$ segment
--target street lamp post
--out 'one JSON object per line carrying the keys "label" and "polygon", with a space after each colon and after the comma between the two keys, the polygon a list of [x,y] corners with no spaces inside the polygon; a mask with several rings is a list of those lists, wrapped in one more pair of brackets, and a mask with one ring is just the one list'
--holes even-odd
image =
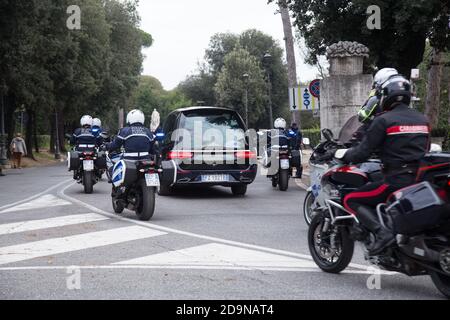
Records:
{"label": "street lamp post", "polygon": [[267,53],[263,56],[263,63],[266,70],[267,83],[268,91],[268,98],[269,110],[270,126],[269,128],[273,129],[273,114],[272,97],[272,93],[271,74],[270,67],[272,60],[272,56],[269,52],[265,52]]}
{"label": "street lamp post", "polygon": [[245,86],[244,104],[245,106],[245,118],[246,126],[248,129],[249,123],[249,118],[248,101],[248,88],[249,74],[245,73],[243,75]]}

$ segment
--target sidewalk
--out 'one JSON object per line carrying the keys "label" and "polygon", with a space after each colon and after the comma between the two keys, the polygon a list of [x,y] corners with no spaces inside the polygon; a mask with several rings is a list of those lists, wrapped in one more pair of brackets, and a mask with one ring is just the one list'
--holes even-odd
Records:
{"label": "sidewalk", "polygon": [[[44,167],[56,165],[60,164],[66,160],[66,156],[62,155],[60,160],[54,160],[54,154],[44,150],[39,153],[34,152],[33,154],[36,160],[36,161],[30,158],[24,157],[22,159],[22,164],[21,164],[23,169],[28,168],[40,167]],[[18,169],[11,168],[13,163],[10,159],[9,162],[6,166],[3,166],[3,171],[6,175],[7,173]]]}

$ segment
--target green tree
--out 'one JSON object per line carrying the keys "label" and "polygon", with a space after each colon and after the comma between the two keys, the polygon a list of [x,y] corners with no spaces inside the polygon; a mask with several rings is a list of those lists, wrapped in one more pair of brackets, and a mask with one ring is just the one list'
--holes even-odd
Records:
{"label": "green tree", "polygon": [[[310,0],[294,1],[290,0],[289,6],[295,17],[295,24],[305,39],[307,46],[310,50],[309,62],[315,63],[319,55],[324,55],[328,46],[341,40],[356,41],[365,45],[371,50],[371,62],[373,66],[381,67],[395,67],[402,73],[408,75],[411,69],[415,67],[422,61],[427,37],[431,35],[431,28],[442,10],[444,1],[440,0],[430,0],[426,1],[420,0],[401,1],[391,0],[346,0],[332,1]],[[368,30],[367,25],[367,8],[372,5],[378,5],[381,10],[381,30]]]}
{"label": "green tree", "polygon": [[208,72],[205,67],[201,67],[198,74],[194,74],[189,76],[183,81],[178,85],[178,90],[191,100],[192,100],[194,104],[198,104],[202,103],[203,105],[212,106],[216,104],[214,86],[216,82],[217,78],[213,74]]}
{"label": "green tree", "polygon": [[178,88],[170,91],[165,91],[160,81],[154,77],[148,76],[141,76],[138,87],[136,88],[131,101],[132,106],[143,111],[148,121],[154,109],[158,110],[163,120],[172,111],[176,109],[192,106],[192,103]]}
{"label": "green tree", "polygon": [[[268,52],[272,57],[271,62],[264,71],[264,77],[267,78],[266,73],[270,75],[272,90],[272,99],[274,116],[285,116],[289,112],[285,112],[288,107],[288,91],[287,68],[283,56],[284,51],[278,42],[268,35],[260,31],[253,29],[249,29],[240,34],[228,33],[219,33],[212,36],[209,46],[205,54],[205,59],[207,66],[202,66],[199,73],[188,77],[184,82],[180,84],[180,88],[188,97],[194,101],[205,101],[209,105],[211,101],[218,103],[212,94],[214,91],[214,87],[225,64],[225,57],[232,52],[240,48],[244,49],[253,57],[255,62],[260,69],[264,69],[263,62],[263,56]],[[266,127],[269,120],[268,112],[260,116],[267,119],[260,119],[261,125]],[[247,71],[241,70],[243,75]],[[263,102],[264,106],[269,103]]]}
{"label": "green tree", "polygon": [[[224,60],[224,65],[220,73],[215,87],[217,96],[218,105],[235,109],[245,118],[245,113],[244,96],[246,88],[248,88],[248,97],[249,125],[264,125],[261,120],[266,119],[265,114],[266,86],[264,78],[264,72],[260,67],[257,59],[246,50],[242,49],[236,49],[227,55]],[[244,73],[248,74],[248,80],[244,79],[243,76]]]}

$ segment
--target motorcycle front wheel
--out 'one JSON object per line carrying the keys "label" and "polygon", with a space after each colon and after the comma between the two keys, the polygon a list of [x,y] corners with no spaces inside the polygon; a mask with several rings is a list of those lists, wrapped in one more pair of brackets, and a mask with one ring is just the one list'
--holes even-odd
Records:
{"label": "motorcycle front wheel", "polygon": [[314,202],[314,194],[313,196],[312,192],[307,192],[307,194],[304,201],[303,208],[303,213],[305,221],[309,227],[310,224],[315,215],[314,211],[312,210],[312,206]]}
{"label": "motorcycle front wheel", "polygon": [[138,185],[139,191],[139,203],[135,211],[138,218],[142,221],[149,221],[153,217],[155,206],[155,195],[156,187],[147,187],[145,179],[141,179]]}
{"label": "motorcycle front wheel", "polygon": [[445,275],[435,271],[430,271],[429,273],[433,283],[440,292],[448,299],[450,299],[450,275]]}
{"label": "motorcycle front wheel", "polygon": [[84,193],[87,194],[92,194],[93,192],[93,172],[91,171],[84,171],[83,174],[83,179]]}
{"label": "motorcycle front wheel", "polygon": [[354,243],[350,238],[347,229],[343,227],[339,227],[330,225],[327,230],[324,230],[324,226],[326,222],[324,214],[318,214],[313,218],[309,227],[308,236],[308,243],[310,252],[313,259],[320,269],[322,269],[324,272],[337,274],[346,269],[352,260],[354,249]]}

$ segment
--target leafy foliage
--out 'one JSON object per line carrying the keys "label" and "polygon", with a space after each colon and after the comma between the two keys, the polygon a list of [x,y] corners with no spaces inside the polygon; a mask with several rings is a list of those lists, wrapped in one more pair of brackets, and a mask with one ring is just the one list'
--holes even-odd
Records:
{"label": "leafy foliage", "polygon": [[[272,97],[274,117],[289,117],[289,112],[287,105],[288,100],[287,75],[287,69],[283,57],[284,52],[279,43],[270,36],[254,29],[249,29],[240,34],[228,33],[219,33],[212,36],[208,48],[205,53],[205,64],[201,66],[198,74],[192,75],[180,84],[179,89],[189,98],[193,101],[202,101],[209,105],[227,105],[236,109],[241,113],[243,102],[243,87],[238,85],[242,80],[242,74],[249,73],[247,69],[250,65],[259,69],[258,75],[262,73],[264,79],[266,72],[270,75],[272,90]],[[249,99],[262,104],[250,107],[251,118],[250,125],[267,127],[269,119],[268,111],[267,88],[263,90],[255,90],[249,94]],[[234,65],[242,68],[238,71],[233,68],[233,73],[229,70],[223,75],[226,62],[229,55],[233,55]],[[239,50],[245,50],[252,58],[253,63],[237,63],[243,56],[243,52]],[[265,67],[263,63],[263,56],[268,52],[272,56],[271,63]],[[225,93],[225,88],[235,88],[239,91],[232,93]],[[254,81],[260,81],[259,75]],[[240,59],[235,55],[239,52]],[[251,96],[256,93],[259,96]]]}
{"label": "leafy foliage", "polygon": [[[448,25],[448,18],[449,8],[448,1],[442,0],[412,0],[408,1],[386,0],[338,0],[334,1],[306,0],[299,1],[291,0],[289,6],[295,17],[295,24],[304,38],[307,46],[310,50],[309,63],[317,63],[317,57],[324,54],[327,46],[342,40],[357,41],[369,47],[371,54],[371,66],[384,67],[396,67],[401,73],[409,75],[410,69],[415,67],[422,61],[427,37],[431,37],[434,46],[444,48],[449,46]],[[368,17],[366,10],[370,5],[378,5],[381,10],[381,30],[369,30],[366,24]]]}
{"label": "leafy foliage", "polygon": [[[36,136],[35,142],[39,142],[38,135],[49,132],[54,140],[55,124],[55,112],[58,112],[60,140],[63,140],[64,129],[68,131],[78,125],[79,117],[84,113],[110,120],[109,127],[117,127],[117,108],[127,108],[132,93],[138,84],[143,60],[141,48],[150,46],[153,40],[151,36],[139,29],[140,18],[137,12],[138,1],[134,0],[58,0],[32,0],[26,1],[4,0],[0,2],[0,71],[0,92],[6,108],[6,129],[11,139],[15,126],[15,111],[23,106],[26,110],[28,120],[26,134],[28,149],[31,150],[32,135]],[[68,18],[67,7],[75,4],[81,8],[81,30],[68,30],[66,23]]]}

